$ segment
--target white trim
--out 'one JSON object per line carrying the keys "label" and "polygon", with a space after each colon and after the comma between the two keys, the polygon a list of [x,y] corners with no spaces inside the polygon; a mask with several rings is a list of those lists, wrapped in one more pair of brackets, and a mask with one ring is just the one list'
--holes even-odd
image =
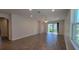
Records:
{"label": "white trim", "polygon": [[71,41],[72,45],[74,46],[75,50],[79,50],[79,48],[73,41],[72,39]]}

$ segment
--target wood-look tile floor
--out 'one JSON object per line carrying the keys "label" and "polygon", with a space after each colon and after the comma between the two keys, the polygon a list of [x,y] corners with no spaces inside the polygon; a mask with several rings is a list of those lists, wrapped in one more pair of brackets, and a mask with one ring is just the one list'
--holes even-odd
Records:
{"label": "wood-look tile floor", "polygon": [[44,34],[40,34],[32,36],[31,36],[17,40],[13,41],[4,40],[0,40],[0,50],[66,50],[66,48],[64,40],[64,36],[60,35],[56,35],[51,33],[46,34],[42,33]]}

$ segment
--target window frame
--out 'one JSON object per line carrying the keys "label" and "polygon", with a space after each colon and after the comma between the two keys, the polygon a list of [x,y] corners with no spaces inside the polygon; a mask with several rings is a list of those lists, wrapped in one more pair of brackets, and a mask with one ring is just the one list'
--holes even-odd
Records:
{"label": "window frame", "polygon": [[77,20],[77,14],[76,14],[78,10],[79,9],[74,10],[74,14],[73,19],[74,19],[72,25],[72,39],[79,48],[79,43],[77,42],[79,42],[77,38],[76,40],[76,34],[77,36],[76,32],[77,34],[76,27],[77,29],[76,25],[79,25],[79,22],[77,22],[78,18]]}

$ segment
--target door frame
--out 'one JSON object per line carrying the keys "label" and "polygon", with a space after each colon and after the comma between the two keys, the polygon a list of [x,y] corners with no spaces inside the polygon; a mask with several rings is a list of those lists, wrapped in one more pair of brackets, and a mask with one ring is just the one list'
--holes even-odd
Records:
{"label": "door frame", "polygon": [[7,38],[9,41],[9,19],[8,19],[4,17],[0,17],[0,19],[8,20],[7,21]]}

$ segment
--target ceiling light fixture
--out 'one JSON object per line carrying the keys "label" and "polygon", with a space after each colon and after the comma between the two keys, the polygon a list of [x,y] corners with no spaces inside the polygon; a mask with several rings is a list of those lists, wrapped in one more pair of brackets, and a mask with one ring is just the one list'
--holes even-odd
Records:
{"label": "ceiling light fixture", "polygon": [[29,9],[29,11],[32,11],[32,9]]}
{"label": "ceiling light fixture", "polygon": [[55,12],[55,9],[50,10],[53,12]]}
{"label": "ceiling light fixture", "polygon": [[44,22],[47,23],[49,21],[45,20]]}

